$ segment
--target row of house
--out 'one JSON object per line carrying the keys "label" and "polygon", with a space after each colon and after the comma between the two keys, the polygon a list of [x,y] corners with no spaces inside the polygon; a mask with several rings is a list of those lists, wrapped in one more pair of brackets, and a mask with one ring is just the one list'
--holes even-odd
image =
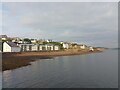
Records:
{"label": "row of house", "polygon": [[94,51],[94,48],[92,46],[88,46],[84,44],[71,43],[63,42],[60,43],[62,44],[64,49],[80,49],[84,50],[87,49],[91,51]]}
{"label": "row of house", "polygon": [[[8,41],[8,39],[12,40],[10,41],[13,42],[17,44],[19,44],[19,46],[21,49],[21,51],[31,51],[35,50],[33,51],[42,50],[56,50],[56,49],[58,46],[50,44],[49,43],[54,41],[50,40],[52,39],[45,40],[43,39],[39,40],[35,39],[31,39],[25,38],[28,40],[22,39],[21,39],[18,37],[11,38],[6,36],[8,35],[0,35],[0,38],[3,40]],[[74,49],[78,48],[82,49],[86,49],[89,47],[83,44],[72,43],[66,42],[60,41],[62,42],[57,42],[61,44],[63,49]],[[47,45],[43,45],[45,41],[47,43],[48,43]],[[91,47],[88,48],[91,50],[93,50],[93,48]]]}
{"label": "row of house", "polygon": [[71,43],[65,42],[61,42],[61,44],[62,44],[64,49],[79,48],[82,49],[86,49],[88,47],[86,45],[82,44]]}
{"label": "row of house", "polygon": [[0,35],[0,40],[3,41],[7,41],[16,43],[23,44],[23,43],[26,44],[31,44],[29,43],[35,44],[40,43],[38,44],[43,44],[43,42],[52,42],[52,40],[50,39],[47,40],[43,39],[35,39],[25,38],[13,37],[9,37],[6,35]]}
{"label": "row of house", "polygon": [[0,52],[18,52],[22,51],[20,52],[25,51],[49,51],[56,50],[65,49],[63,50],[70,49],[88,49],[92,51],[94,50],[93,47],[89,47],[83,44],[72,43],[68,42],[62,42],[64,41],[58,42],[54,42],[50,39],[47,40],[43,39],[38,40],[36,39],[31,39],[27,38],[21,39],[18,37],[11,38],[6,36],[8,35],[0,35],[0,39],[2,42],[0,44],[1,48],[0,46]]}
{"label": "row of house", "polygon": [[44,44],[19,44],[19,46],[21,49],[21,51],[51,51],[56,50],[54,51],[59,50],[60,50],[60,47],[58,45],[48,44],[42,45]]}
{"label": "row of house", "polygon": [[[40,44],[16,44],[12,42],[4,42],[2,46],[1,44],[1,50],[0,52],[3,52],[1,51],[5,52],[18,52],[33,51],[56,51],[60,50],[60,46],[59,45],[49,44],[44,44],[46,45]],[[73,45],[75,46],[71,48],[76,48],[85,49],[88,47],[85,45]],[[68,45],[66,45],[66,48],[63,43],[63,47],[64,49],[68,49],[71,47]],[[94,50],[93,47],[89,47],[89,50],[93,51]]]}
{"label": "row of house", "polygon": [[57,45],[48,44],[44,45],[36,44],[16,44],[12,42],[4,42],[3,45],[3,50],[1,51],[6,52],[17,52],[30,51],[51,51],[56,50],[54,51],[60,50],[60,47]]}

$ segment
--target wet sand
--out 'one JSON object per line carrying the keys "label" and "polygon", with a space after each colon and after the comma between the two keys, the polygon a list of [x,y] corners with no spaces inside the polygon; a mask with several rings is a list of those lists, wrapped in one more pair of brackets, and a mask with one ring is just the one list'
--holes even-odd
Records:
{"label": "wet sand", "polygon": [[103,52],[99,50],[96,50],[92,52],[93,51],[84,50],[80,51],[76,50],[70,50],[68,51],[54,51],[40,52],[26,52],[12,53],[2,53],[2,71],[15,69],[18,68],[25,66],[31,65],[31,63],[29,63],[37,60],[40,59],[46,59],[53,58],[57,56],[61,56],[76,55],[80,55],[85,54],[96,53]]}

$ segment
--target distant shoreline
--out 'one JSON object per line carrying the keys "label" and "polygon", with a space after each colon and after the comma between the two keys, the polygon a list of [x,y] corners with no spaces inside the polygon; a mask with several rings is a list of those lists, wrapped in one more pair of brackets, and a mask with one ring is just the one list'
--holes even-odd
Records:
{"label": "distant shoreline", "polygon": [[80,51],[76,50],[70,50],[68,51],[54,51],[40,52],[26,52],[12,53],[2,53],[2,71],[15,69],[18,68],[25,66],[31,65],[30,61],[31,62],[36,61],[36,59],[48,59],[59,56],[67,56],[76,55],[80,55],[94,53],[98,53],[104,51],[102,50],[98,50],[92,51],[84,50]]}

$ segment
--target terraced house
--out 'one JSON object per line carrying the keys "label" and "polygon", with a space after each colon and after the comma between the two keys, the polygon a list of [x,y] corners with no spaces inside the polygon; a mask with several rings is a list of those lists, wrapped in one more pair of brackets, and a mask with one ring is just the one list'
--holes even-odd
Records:
{"label": "terraced house", "polygon": [[21,46],[21,51],[50,51],[57,50],[55,51],[59,50],[60,50],[60,49],[59,45],[49,44],[44,44],[46,45],[40,44],[19,44],[20,48]]}

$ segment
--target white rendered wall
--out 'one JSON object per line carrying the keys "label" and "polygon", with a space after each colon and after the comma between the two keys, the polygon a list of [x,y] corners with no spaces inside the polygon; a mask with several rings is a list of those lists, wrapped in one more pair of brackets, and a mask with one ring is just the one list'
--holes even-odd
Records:
{"label": "white rendered wall", "polygon": [[5,41],[3,44],[3,52],[11,52],[11,48]]}
{"label": "white rendered wall", "polygon": [[63,42],[63,48],[64,48],[68,49],[69,47],[69,45],[68,44],[64,44]]}
{"label": "white rendered wall", "polygon": [[54,50],[59,50],[59,47],[58,46],[54,46]]}
{"label": "white rendered wall", "polygon": [[32,51],[37,51],[37,45],[33,45],[35,46],[32,46]]}

